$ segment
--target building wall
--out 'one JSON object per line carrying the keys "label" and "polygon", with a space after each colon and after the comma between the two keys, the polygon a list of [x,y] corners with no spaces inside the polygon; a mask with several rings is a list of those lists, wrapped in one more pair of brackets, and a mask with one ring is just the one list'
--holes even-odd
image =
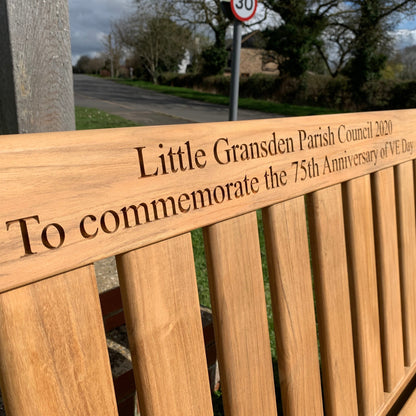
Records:
{"label": "building wall", "polygon": [[278,75],[279,73],[278,65],[276,62],[269,58],[266,51],[262,49],[243,48],[241,49],[240,70],[240,75],[252,75],[256,73],[260,73]]}

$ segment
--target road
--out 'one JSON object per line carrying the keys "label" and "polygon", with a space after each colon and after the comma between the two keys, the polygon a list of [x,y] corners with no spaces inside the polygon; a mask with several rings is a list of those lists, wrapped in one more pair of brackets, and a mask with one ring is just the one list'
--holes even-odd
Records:
{"label": "road", "polygon": [[[74,74],[74,87],[75,105],[80,106],[95,108],[123,117],[143,125],[153,125],[180,124],[196,122],[228,121],[228,107],[191,100],[159,93],[153,91],[120,84],[112,81],[80,74]],[[239,109],[238,116],[239,120],[274,118],[278,115],[249,110]]]}

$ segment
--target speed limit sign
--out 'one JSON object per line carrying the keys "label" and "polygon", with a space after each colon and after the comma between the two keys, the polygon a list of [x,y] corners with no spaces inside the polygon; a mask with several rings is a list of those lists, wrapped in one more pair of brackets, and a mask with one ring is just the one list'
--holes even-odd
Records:
{"label": "speed limit sign", "polygon": [[256,11],[257,7],[257,0],[231,0],[231,8],[234,15],[238,20],[243,21],[247,21],[251,19],[254,15]]}

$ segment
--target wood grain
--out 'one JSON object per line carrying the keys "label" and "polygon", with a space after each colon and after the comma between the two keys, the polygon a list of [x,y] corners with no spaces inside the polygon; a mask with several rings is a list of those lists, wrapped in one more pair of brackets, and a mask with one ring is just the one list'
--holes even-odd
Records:
{"label": "wood grain", "polygon": [[[67,269],[78,267],[104,257],[141,247],[156,241],[156,229],[161,238],[166,238],[285,200],[413,158],[415,153],[400,151],[389,145],[405,139],[408,146],[413,146],[415,131],[413,124],[415,109],[402,111],[270,120],[263,120],[162,127],[150,127],[95,131],[55,133],[3,137],[0,152],[0,192],[2,196],[0,211],[0,292]],[[380,119],[393,119],[394,135],[341,143],[337,138],[338,131],[356,131]],[[305,131],[313,138],[330,131],[335,135],[334,144],[315,147],[302,140]],[[17,220],[26,218],[31,251],[24,247],[21,228]],[[59,224],[66,233],[61,247],[57,229],[52,224]],[[46,247],[41,237],[45,226],[47,235],[54,250]],[[384,156],[371,160],[371,151]],[[18,272],[27,268],[33,271],[30,275]],[[69,259],[64,267],[59,259],[63,257]],[[137,223],[132,206],[139,210]],[[141,147],[142,162],[139,157]]]}
{"label": "wood grain", "polygon": [[206,362],[201,318],[200,313],[190,234],[181,236],[136,250],[117,257],[117,264],[129,338],[136,384],[138,390],[140,411],[145,416],[177,416],[212,415],[212,408]]}
{"label": "wood grain", "polygon": [[62,415],[73,416],[117,415],[117,410],[101,312],[93,267],[88,266],[69,273],[1,294],[0,301],[0,370],[1,388],[8,415],[15,416],[35,415],[50,416]]}
{"label": "wood grain", "polygon": [[348,257],[348,266],[351,298],[356,368],[358,403],[360,415],[373,415],[382,404],[384,399],[379,312],[376,265],[374,235],[370,176],[366,176],[345,183],[343,189],[344,212],[346,231],[346,238]]}
{"label": "wood grain", "polygon": [[68,0],[31,0],[30,5],[24,0],[3,0],[0,5],[0,60],[2,64],[0,70],[0,134],[25,133],[65,130],[73,130],[75,126],[69,22]]}
{"label": "wood grain", "polygon": [[341,185],[337,185],[308,195],[308,213],[310,224],[311,246],[317,310],[325,406],[325,410],[332,415],[358,415],[355,371],[349,290],[341,189]]}
{"label": "wood grain", "polygon": [[393,167],[375,173],[372,177],[372,193],[374,213],[377,276],[378,274],[381,329],[384,387],[387,392],[392,391],[404,374],[404,361],[400,282],[396,212],[394,177]]}
{"label": "wood grain", "polygon": [[206,245],[208,273],[217,349],[225,414],[247,416],[255,414],[266,416],[273,416],[277,414],[267,317],[257,226],[256,214],[252,213],[203,229]]}
{"label": "wood grain", "polygon": [[405,365],[409,366],[415,363],[416,357],[416,264],[416,235],[415,212],[415,199],[413,163],[409,162],[397,166],[395,169],[395,182],[397,214],[399,258],[401,281],[401,293],[404,343],[404,351]]}
{"label": "wood grain", "polygon": [[317,332],[315,316],[306,222],[304,198],[300,197],[265,209],[263,213],[264,228],[266,240],[268,266],[273,308],[280,385],[283,403],[283,410],[285,415],[323,415],[320,371],[317,344]]}

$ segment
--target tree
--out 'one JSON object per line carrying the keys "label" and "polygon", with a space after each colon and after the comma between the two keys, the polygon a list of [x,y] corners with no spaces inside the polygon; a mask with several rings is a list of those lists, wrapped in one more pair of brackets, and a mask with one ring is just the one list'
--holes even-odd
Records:
{"label": "tree", "polygon": [[351,58],[346,68],[346,74],[350,77],[353,88],[359,94],[366,82],[380,78],[383,69],[387,61],[389,48],[391,40],[391,32],[390,30],[393,26],[394,20],[399,14],[408,13],[415,9],[416,4],[415,0],[384,1],[380,0],[354,0],[348,3],[351,5],[349,10],[345,12],[343,21],[338,24],[351,32],[353,36],[350,46],[351,50]]}
{"label": "tree", "polygon": [[[203,71],[212,74],[220,73],[225,67],[227,62],[226,37],[226,33],[231,22],[225,15],[221,7],[221,0],[160,0],[158,4],[168,6],[171,14],[175,20],[195,29],[195,28],[202,29],[207,27],[213,32],[214,38],[214,44],[206,47],[202,51]],[[135,0],[141,7],[146,0]]]}
{"label": "tree", "polygon": [[400,52],[399,57],[400,61],[399,61],[402,65],[402,71],[400,75],[401,79],[412,80],[416,80],[416,44],[405,48],[404,50]]}
{"label": "tree", "polygon": [[228,53],[226,49],[226,33],[231,22],[225,15],[222,9],[220,0],[181,0],[181,9],[188,12],[182,15],[182,19],[193,25],[202,25],[207,26],[213,31],[215,38],[214,44],[205,48],[201,54],[203,62],[202,72],[208,75],[215,75],[221,73],[226,68]]}
{"label": "tree", "polygon": [[110,69],[110,74],[112,78],[117,77],[119,73],[120,62],[122,55],[122,46],[119,38],[113,30],[103,41],[104,49],[104,54],[106,59],[109,63]]}
{"label": "tree", "polygon": [[[227,64],[228,53],[226,46],[226,38],[227,30],[233,22],[225,13],[222,7],[223,0],[162,0],[174,4],[172,8],[175,12],[176,19],[198,30],[208,28],[214,37],[214,42],[202,50],[202,54],[203,66],[202,71],[206,74],[214,75],[222,72]],[[264,8],[256,13],[256,17],[245,26],[250,26],[255,25],[265,20],[267,15],[266,11]],[[144,0],[135,0],[139,2]]]}
{"label": "tree", "polygon": [[78,73],[97,74],[103,68],[105,64],[105,60],[103,56],[99,55],[95,57],[91,58],[87,55],[82,55],[78,60],[74,68],[75,72]]}
{"label": "tree", "polygon": [[90,61],[92,59],[87,55],[82,55],[78,60],[74,68],[75,72],[78,73],[87,73],[87,69]]}
{"label": "tree", "polygon": [[165,71],[175,71],[184,56],[188,42],[190,41],[191,35],[190,30],[173,21],[168,9],[160,6],[160,3],[155,2],[148,7],[136,12],[133,16],[118,21],[115,25],[115,29],[121,42],[135,57],[144,67],[154,83],[158,83],[158,78],[161,73]]}
{"label": "tree", "polygon": [[328,17],[330,12],[338,6],[340,0],[322,0],[318,1],[306,0],[265,0],[264,3],[266,7],[279,14],[283,22],[280,26],[268,29],[265,33],[268,39],[267,48],[275,51],[285,59],[280,66],[282,72],[294,77],[299,77],[308,69],[311,53],[315,47],[319,47],[322,43],[322,35],[329,23]]}

